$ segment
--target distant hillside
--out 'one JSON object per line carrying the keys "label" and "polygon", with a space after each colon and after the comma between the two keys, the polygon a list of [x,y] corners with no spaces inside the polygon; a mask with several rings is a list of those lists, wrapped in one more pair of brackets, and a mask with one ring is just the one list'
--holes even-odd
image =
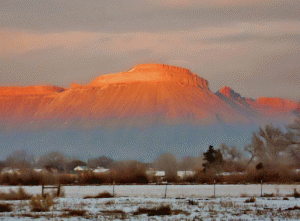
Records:
{"label": "distant hillside", "polygon": [[53,86],[7,87],[0,88],[0,117],[1,121],[34,122],[57,120],[68,123],[72,119],[83,123],[91,121],[104,125],[114,122],[123,126],[129,124],[135,126],[145,126],[157,123],[176,124],[187,123],[197,125],[205,125],[223,123],[248,123],[265,122],[275,118],[289,119],[297,107],[298,103],[280,98],[260,98],[256,100],[244,98],[226,86],[215,94],[210,91],[206,80],[192,73],[188,69],[158,64],[144,64],[135,66],[130,71],[107,75],[98,77],[88,85],[79,85],[74,83],[70,89],[66,89]]}

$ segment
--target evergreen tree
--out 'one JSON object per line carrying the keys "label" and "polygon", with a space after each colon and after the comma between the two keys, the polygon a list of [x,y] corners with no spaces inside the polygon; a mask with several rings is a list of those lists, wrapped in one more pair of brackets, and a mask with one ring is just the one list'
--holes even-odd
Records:
{"label": "evergreen tree", "polygon": [[217,150],[216,151],[212,145],[210,145],[208,150],[202,155],[204,155],[204,159],[207,162],[202,164],[204,168],[204,172],[205,172],[209,169],[215,169],[220,170],[223,163],[223,157],[221,151],[219,149]]}

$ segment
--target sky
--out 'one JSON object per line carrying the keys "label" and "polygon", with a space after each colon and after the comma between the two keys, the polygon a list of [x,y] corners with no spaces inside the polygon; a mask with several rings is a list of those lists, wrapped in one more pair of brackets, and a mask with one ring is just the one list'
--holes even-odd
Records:
{"label": "sky", "polygon": [[135,65],[143,63],[162,63],[186,68],[209,81],[210,89],[215,92],[224,86],[229,86],[243,96],[252,98],[265,97],[281,97],[294,100],[300,100],[300,0],[153,0],[43,0],[0,0],[0,86],[55,85],[69,88],[71,83],[86,84],[101,75],[130,70]]}

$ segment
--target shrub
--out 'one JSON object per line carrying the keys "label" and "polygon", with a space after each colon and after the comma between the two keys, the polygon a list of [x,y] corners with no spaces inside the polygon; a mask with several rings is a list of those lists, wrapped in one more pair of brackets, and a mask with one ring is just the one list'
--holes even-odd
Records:
{"label": "shrub", "polygon": [[1,192],[0,195],[0,199],[3,200],[27,200],[31,198],[32,196],[32,195],[27,193],[22,187],[19,187],[17,191],[15,191],[11,189],[10,188],[9,193]]}
{"label": "shrub", "polygon": [[147,177],[146,170],[146,165],[140,162],[132,160],[128,161],[118,161],[113,164],[111,171],[110,176],[116,183],[120,183],[124,184],[129,183],[133,183],[146,184],[149,182]]}
{"label": "shrub", "polygon": [[111,193],[104,191],[106,192],[99,193],[98,195],[94,196],[88,196],[84,197],[84,199],[95,198],[110,198],[114,197]]}
{"label": "shrub", "polygon": [[109,173],[100,174],[88,172],[83,172],[85,173],[82,173],[79,179],[79,183],[84,184],[96,184],[111,183],[112,179]]}
{"label": "shrub", "polygon": [[300,193],[296,190],[298,189],[294,188],[294,192],[293,196],[296,198],[300,198]]}
{"label": "shrub", "polygon": [[256,201],[255,197],[251,197],[250,199],[246,199],[245,202],[246,203],[252,203],[256,202]]}
{"label": "shrub", "polygon": [[44,198],[39,194],[31,198],[30,203],[31,211],[34,212],[42,212],[49,211],[50,207],[53,206],[53,199],[48,195]]}
{"label": "shrub", "polygon": [[0,212],[11,212],[12,211],[11,204],[5,203],[0,203]]}
{"label": "shrub", "polygon": [[287,167],[279,166],[273,165],[275,166],[269,166],[257,171],[252,168],[253,169],[248,169],[247,173],[245,177],[245,181],[251,183],[260,183],[262,179],[264,183],[292,183],[297,181],[297,176],[291,172],[291,169]]}
{"label": "shrub", "polygon": [[138,209],[134,214],[134,215],[147,214],[148,214],[148,216],[165,215],[171,215],[171,210],[170,205],[161,205],[160,207],[151,209],[145,208],[138,208]]}
{"label": "shrub", "polygon": [[[51,184],[57,184],[59,180],[60,177],[56,174],[46,173],[41,172],[39,173],[30,171],[28,172],[24,172],[18,175],[17,173],[11,174],[6,173],[2,175],[0,175],[0,184],[15,185],[32,185]],[[64,182],[68,182],[63,180],[66,180],[62,178],[63,183]]]}
{"label": "shrub", "polygon": [[265,193],[261,196],[264,197],[275,197],[275,194],[273,193],[267,194],[269,193]]}
{"label": "shrub", "polygon": [[105,205],[108,206],[116,203],[115,202],[114,200],[110,200],[106,202]]}
{"label": "shrub", "polygon": [[198,205],[198,203],[194,200],[188,200],[188,205]]}
{"label": "shrub", "polygon": [[197,171],[199,172],[195,174],[195,178],[196,182],[201,183],[214,183],[214,179],[215,177],[213,173],[209,173],[209,172],[204,173],[203,171]]}
{"label": "shrub", "polygon": [[84,216],[85,215],[87,211],[86,210],[82,210],[78,209],[80,210],[71,209],[67,209],[63,211],[67,212],[67,215],[70,216],[78,216],[76,217],[80,216]]}
{"label": "shrub", "polygon": [[76,177],[75,175],[65,174],[60,174],[58,178],[58,183],[60,184],[67,185],[75,183]]}

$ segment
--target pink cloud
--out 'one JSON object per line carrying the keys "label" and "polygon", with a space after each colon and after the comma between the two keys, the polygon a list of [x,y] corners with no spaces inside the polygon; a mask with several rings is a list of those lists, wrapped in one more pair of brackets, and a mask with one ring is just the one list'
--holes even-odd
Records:
{"label": "pink cloud", "polygon": [[175,48],[180,50],[185,49],[186,51],[203,50],[217,47],[221,49],[225,48],[229,45],[221,42],[215,43],[209,42],[210,39],[220,39],[226,37],[231,37],[243,35],[271,36],[284,33],[295,34],[300,34],[300,21],[267,21],[265,22],[245,22],[231,23],[219,26],[202,27],[191,31],[154,33],[150,33],[134,32],[117,34],[94,32],[75,31],[71,32],[41,33],[24,31],[22,30],[0,29],[0,46],[2,55],[19,55],[27,52],[59,47],[71,51],[78,49],[84,50],[88,53],[97,53],[104,51],[108,54],[117,54],[126,52],[146,49],[158,54],[163,54]]}
{"label": "pink cloud", "polygon": [[10,55],[13,54],[21,54],[33,50],[38,50],[47,48],[51,48],[59,46],[64,47],[68,47],[70,48],[75,45],[92,40],[95,35],[94,33],[78,32],[53,33],[48,34],[38,33],[32,33],[21,30],[0,29],[0,46],[2,49],[2,53]]}

